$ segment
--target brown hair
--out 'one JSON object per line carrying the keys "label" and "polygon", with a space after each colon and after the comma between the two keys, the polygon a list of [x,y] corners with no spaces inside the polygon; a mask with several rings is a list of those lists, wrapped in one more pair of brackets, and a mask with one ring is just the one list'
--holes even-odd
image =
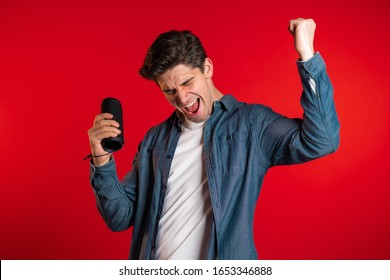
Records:
{"label": "brown hair", "polygon": [[139,73],[143,78],[156,81],[157,78],[166,71],[180,64],[183,64],[195,68],[199,68],[203,73],[204,69],[204,62],[207,57],[206,53],[198,37],[194,35],[191,31],[186,30],[182,31],[172,30],[168,32],[160,34],[156,39],[148,50],[143,65],[139,71]]}

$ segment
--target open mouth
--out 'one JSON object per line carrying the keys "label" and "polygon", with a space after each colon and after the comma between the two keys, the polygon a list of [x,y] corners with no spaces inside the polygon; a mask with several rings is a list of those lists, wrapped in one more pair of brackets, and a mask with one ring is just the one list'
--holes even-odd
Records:
{"label": "open mouth", "polygon": [[200,106],[200,102],[199,98],[197,98],[195,99],[186,105],[185,104],[184,108],[188,113],[192,114],[196,114],[198,111]]}

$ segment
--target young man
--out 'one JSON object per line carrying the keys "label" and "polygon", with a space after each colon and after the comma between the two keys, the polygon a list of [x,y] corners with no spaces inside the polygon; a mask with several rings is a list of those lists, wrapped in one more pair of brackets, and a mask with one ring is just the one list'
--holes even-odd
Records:
{"label": "young man", "polygon": [[312,19],[296,19],[290,21],[289,30],[294,35],[295,48],[299,56],[298,66],[303,88],[301,103],[305,113],[303,119],[290,119],[282,116],[262,105],[251,105],[239,102],[232,95],[224,95],[212,84],[213,64],[206,54],[198,38],[188,31],[171,31],[160,35],[149,49],[140,73],[145,78],[156,82],[175,111],[170,118],[149,130],[140,145],[131,170],[121,182],[117,178],[114,159],[102,149],[101,139],[119,135],[118,123],[112,120],[112,114],[101,114],[96,116],[94,125],[89,131],[90,142],[93,158],[91,166],[91,183],[96,196],[98,208],[108,226],[114,231],[122,231],[134,225],[130,259],[257,259],[252,227],[255,207],[264,176],[268,168],[276,165],[300,163],[324,156],[335,151],[339,143],[339,125],[333,101],[333,89],[326,71],[325,64],[319,53],[315,53],[313,47],[315,24]]}

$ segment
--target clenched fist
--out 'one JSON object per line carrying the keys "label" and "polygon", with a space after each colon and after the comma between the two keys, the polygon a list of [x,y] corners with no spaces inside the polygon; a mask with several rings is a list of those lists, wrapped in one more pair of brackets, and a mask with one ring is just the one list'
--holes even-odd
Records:
{"label": "clenched fist", "polygon": [[314,54],[314,37],[316,26],[315,22],[311,19],[298,18],[290,20],[289,26],[289,30],[294,37],[294,44],[295,48],[299,55],[301,61],[306,61],[310,59]]}

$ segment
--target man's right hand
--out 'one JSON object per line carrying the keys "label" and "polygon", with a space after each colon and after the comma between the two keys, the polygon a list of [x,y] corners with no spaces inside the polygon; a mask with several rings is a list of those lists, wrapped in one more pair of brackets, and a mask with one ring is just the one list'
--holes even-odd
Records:
{"label": "man's right hand", "polygon": [[[109,113],[103,113],[96,116],[94,122],[93,127],[88,130],[89,140],[91,149],[91,153],[93,157],[93,162],[95,166],[101,166],[109,162],[111,154],[107,154],[107,152],[102,148],[101,141],[106,138],[118,136],[121,132],[118,128],[119,127],[119,123],[112,119],[113,115]],[[100,156],[104,154],[108,155]]]}

